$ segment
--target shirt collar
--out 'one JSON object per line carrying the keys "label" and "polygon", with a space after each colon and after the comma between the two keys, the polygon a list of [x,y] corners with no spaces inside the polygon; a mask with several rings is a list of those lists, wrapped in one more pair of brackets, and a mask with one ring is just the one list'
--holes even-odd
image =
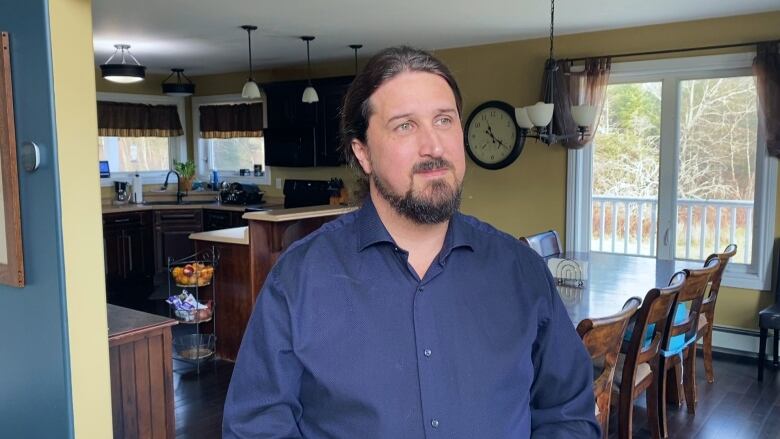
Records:
{"label": "shirt collar", "polygon": [[[368,247],[378,243],[386,242],[395,245],[395,243],[393,239],[382,222],[369,195],[364,200],[360,210],[359,210],[356,222],[358,229],[358,251],[361,251]],[[473,250],[473,243],[474,237],[472,228],[465,223],[464,216],[460,212],[456,212],[450,221],[442,250],[440,254],[441,261],[447,258],[453,249],[460,247],[467,247]]]}

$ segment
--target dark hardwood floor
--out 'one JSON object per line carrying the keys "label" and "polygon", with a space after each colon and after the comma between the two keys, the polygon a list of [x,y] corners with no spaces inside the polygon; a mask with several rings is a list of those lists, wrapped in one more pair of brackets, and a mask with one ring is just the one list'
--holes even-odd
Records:
{"label": "dark hardwood floor", "polygon": [[[701,361],[697,361],[697,379],[699,400],[696,415],[688,415],[684,405],[680,408],[669,406],[670,438],[726,439],[780,438],[780,379],[771,365],[766,371],[764,382],[760,384],[756,381],[756,365],[754,359],[717,354],[714,364],[716,382],[712,385],[706,382]],[[233,368],[233,363],[220,361],[204,363],[199,376],[191,364],[174,361],[174,374],[176,429],[177,439],[220,438],[223,403]],[[640,397],[635,412],[634,438],[649,438],[644,407],[644,397]],[[613,421],[610,437],[617,437],[617,429]]]}

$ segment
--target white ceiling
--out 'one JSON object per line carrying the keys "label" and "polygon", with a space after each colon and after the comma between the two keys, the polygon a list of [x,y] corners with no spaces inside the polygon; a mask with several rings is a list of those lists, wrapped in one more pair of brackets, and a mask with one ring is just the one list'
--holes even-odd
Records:
{"label": "white ceiling", "polygon": [[[352,58],[353,52],[348,46],[356,43],[365,45],[358,54],[362,58],[390,45],[407,44],[431,50],[540,37],[549,34],[549,2],[544,0],[400,0],[386,1],[362,0],[175,0],[93,0],[94,47],[96,64],[101,64],[112,54],[114,43],[126,43],[132,45],[131,52],[152,72],[163,73],[174,67],[183,67],[188,75],[196,75],[243,71],[247,69],[247,36],[239,25],[252,24],[261,28],[252,35],[254,69],[305,63],[305,44],[298,38],[302,35],[313,35],[317,37],[311,44],[312,62]],[[555,5],[555,35],[780,10],[780,2],[776,0],[559,0]]]}

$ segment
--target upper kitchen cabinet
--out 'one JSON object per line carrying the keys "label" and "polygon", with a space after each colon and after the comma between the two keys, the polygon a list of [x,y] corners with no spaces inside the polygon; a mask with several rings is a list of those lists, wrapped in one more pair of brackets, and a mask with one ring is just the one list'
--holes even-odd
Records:
{"label": "upper kitchen cabinet", "polygon": [[293,81],[273,83],[265,85],[267,116],[267,127],[264,131],[265,143],[265,161],[267,166],[300,167],[323,166],[337,166],[344,163],[339,147],[339,116],[344,97],[354,77],[350,76],[312,80],[318,93],[319,102],[310,104],[302,102],[301,98],[308,81]]}

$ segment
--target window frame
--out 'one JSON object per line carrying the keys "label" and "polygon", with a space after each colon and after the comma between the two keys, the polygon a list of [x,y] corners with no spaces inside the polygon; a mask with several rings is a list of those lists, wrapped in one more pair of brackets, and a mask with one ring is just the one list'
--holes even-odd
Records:
{"label": "window frame", "polygon": [[[264,96],[257,99],[250,99],[242,98],[240,94],[225,94],[221,95],[217,95],[193,97],[191,102],[192,118],[192,132],[196,165],[196,171],[199,177],[205,181],[209,181],[211,170],[211,164],[206,146],[202,144],[200,134],[200,126],[199,122],[200,116],[199,107],[202,105],[217,105],[259,103],[263,103],[263,128],[267,128],[267,110]],[[271,179],[271,169],[267,166],[263,166],[263,175],[257,177],[253,176],[240,176],[239,171],[219,171],[221,177],[242,183],[247,183],[263,185],[270,185]]]}
{"label": "window frame", "polygon": [[[187,159],[187,129],[185,108],[185,97],[180,97],[123,93],[115,93],[97,92],[97,101],[123,102],[152,105],[175,105],[182,125],[183,135],[176,138],[169,138],[169,170],[173,168],[173,160],[183,161]],[[130,181],[137,172],[122,172],[111,170],[111,176],[107,178],[101,178],[100,181],[102,187],[113,186],[114,181]],[[137,173],[143,178],[144,184],[162,184],[168,171],[142,171]]]}
{"label": "window frame", "polygon": [[[677,193],[678,157],[678,106],[679,82],[685,80],[740,76],[753,76],[751,66],[755,52],[732,54],[618,63],[613,63],[609,84],[662,81],[661,152],[659,172],[659,193]],[[723,284],[730,287],[758,290],[771,290],[771,265],[775,226],[778,162],[767,153],[765,138],[759,128],[757,139],[752,258],[752,264],[729,264],[723,278]],[[567,157],[567,229],[566,248],[575,251],[589,251],[592,208],[590,196],[592,187],[592,144],[578,150],[569,150]],[[659,244],[656,256],[661,259],[671,259],[674,251],[672,244],[676,242],[675,227],[669,224],[669,246],[664,248]],[[674,200],[659,199],[659,219],[664,208],[668,218],[673,218]],[[667,225],[658,224],[659,232]],[[672,149],[674,154],[664,153]]]}

